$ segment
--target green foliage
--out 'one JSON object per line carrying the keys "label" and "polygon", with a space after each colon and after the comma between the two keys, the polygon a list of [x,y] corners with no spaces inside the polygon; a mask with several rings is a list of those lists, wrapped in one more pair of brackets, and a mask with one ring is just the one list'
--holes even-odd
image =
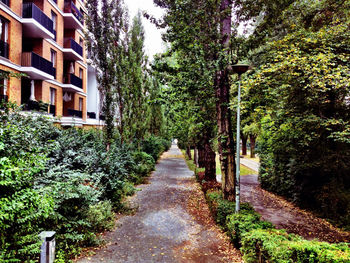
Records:
{"label": "green foliage", "polygon": [[350,258],[350,250],[349,245],[345,243],[335,244],[331,244],[324,242],[312,241],[308,241],[294,235],[288,234],[282,230],[269,230],[257,229],[246,233],[242,238],[242,251],[244,254],[244,260],[249,263],[258,262],[285,263],[299,262],[306,263],[342,263],[349,262]]}
{"label": "green foliage", "polygon": [[[44,230],[55,230],[58,253],[58,262],[68,262],[69,258],[79,254],[82,247],[99,244],[100,240],[97,233],[113,227],[114,223],[114,211],[123,207],[123,198],[127,195],[131,195],[136,191],[133,183],[142,181],[142,177],[147,176],[154,168],[155,161],[152,156],[138,150],[132,145],[122,144],[116,140],[110,145],[110,151],[106,151],[104,138],[100,131],[71,129],[62,130],[54,126],[47,118],[24,116],[16,111],[12,106],[5,105],[5,110],[0,113],[0,249],[0,262],[37,262],[41,242],[38,234]],[[148,145],[148,150],[153,152],[152,146],[156,147],[156,157],[169,146],[167,141],[156,137]]]}
{"label": "green foliage", "polygon": [[231,214],[235,213],[235,203],[227,200],[223,199],[221,192],[215,191],[213,192],[208,192],[206,195],[209,205],[209,206],[213,212],[215,218],[217,223],[226,230],[227,230],[226,225],[226,217]]}
{"label": "green foliage", "polygon": [[273,225],[269,222],[261,220],[261,216],[256,212],[254,210],[249,204],[245,203],[241,205],[240,213],[235,213],[228,216],[227,215],[226,222],[228,235],[230,236],[232,241],[236,247],[240,247],[241,245],[242,236],[246,233],[256,229],[274,229]]}
{"label": "green foliage", "polygon": [[236,247],[240,247],[243,254],[244,261],[248,263],[262,262],[281,263],[291,263],[295,262],[302,263],[326,263],[337,262],[342,263],[349,262],[350,258],[350,248],[348,243],[331,244],[326,242],[308,241],[299,236],[293,234],[289,234],[284,230],[276,230],[273,225],[269,222],[261,220],[261,216],[255,211],[250,204],[246,203],[241,204],[241,208],[239,213],[234,213],[234,202],[223,200],[221,191],[207,192],[206,197],[209,207],[215,217],[218,224],[225,229]]}
{"label": "green foliage", "polygon": [[142,142],[142,150],[146,153],[153,157],[154,160],[158,160],[158,159],[162,153],[170,148],[171,144],[172,143],[168,140],[152,135],[146,139]]}
{"label": "green foliage", "polygon": [[[53,199],[48,195],[37,190],[33,189],[35,176],[43,172],[47,159],[43,151],[48,146],[42,146],[38,141],[44,134],[40,135],[32,132],[37,128],[46,128],[45,120],[40,118],[35,121],[31,119],[23,120],[16,114],[7,114],[13,109],[7,105],[5,111],[0,113],[1,122],[0,125],[0,252],[0,258],[1,262],[30,262],[36,258],[40,249],[40,239],[38,235],[43,224],[53,212]],[[27,122],[32,122],[33,126],[26,125]]]}
{"label": "green foliage", "polygon": [[137,166],[136,167],[135,172],[140,175],[145,176],[147,176],[155,167],[155,162],[154,158],[150,155],[144,152],[140,152],[138,151],[134,153],[133,157]]}
{"label": "green foliage", "polygon": [[[260,175],[261,185],[268,190],[284,196],[304,207],[310,208],[322,215],[332,219],[342,226],[349,228],[350,198],[350,143],[349,139],[350,109],[348,98],[350,90],[348,85],[350,62],[347,48],[350,44],[349,25],[349,1],[323,0],[325,1],[285,1],[276,5],[282,8],[272,13],[273,6],[262,0],[270,9],[271,14],[278,20],[263,21],[259,28],[268,23],[271,27],[269,32],[275,38],[260,42],[259,48],[251,52],[250,57],[255,67],[243,83],[245,90],[245,108],[250,110],[252,119],[259,124],[260,134],[258,141],[261,162]],[[285,29],[282,34],[277,33],[281,27]],[[300,12],[300,8],[306,8],[304,12]]]}
{"label": "green foliage", "polygon": [[114,226],[114,220],[115,218],[112,205],[110,201],[102,201],[90,206],[87,212],[87,219],[90,224],[90,227],[92,231],[97,232],[101,232],[105,230],[111,230]]}

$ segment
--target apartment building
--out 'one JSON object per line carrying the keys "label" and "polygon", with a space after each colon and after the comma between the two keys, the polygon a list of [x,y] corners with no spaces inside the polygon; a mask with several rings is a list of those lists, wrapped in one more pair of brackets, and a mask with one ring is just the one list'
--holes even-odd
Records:
{"label": "apartment building", "polygon": [[[87,109],[88,83],[88,67],[87,54],[84,42],[84,15],[86,11],[83,0],[0,0],[0,70],[5,72],[24,73],[20,78],[12,77],[8,80],[4,79],[0,80],[0,99],[13,101],[22,106],[24,111],[43,112],[57,117],[56,121],[63,126],[99,125],[98,103],[90,103],[89,115]],[[89,89],[92,96],[96,96],[97,87],[95,71],[90,65],[90,75],[91,85]]]}

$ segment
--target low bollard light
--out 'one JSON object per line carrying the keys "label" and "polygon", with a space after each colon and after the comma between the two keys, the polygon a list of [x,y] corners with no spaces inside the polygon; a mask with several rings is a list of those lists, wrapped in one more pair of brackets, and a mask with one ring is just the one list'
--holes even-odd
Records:
{"label": "low bollard light", "polygon": [[53,263],[55,258],[55,247],[56,243],[55,240],[55,236],[56,232],[52,231],[44,231],[39,234],[39,235],[42,240],[41,250],[40,257],[40,263]]}

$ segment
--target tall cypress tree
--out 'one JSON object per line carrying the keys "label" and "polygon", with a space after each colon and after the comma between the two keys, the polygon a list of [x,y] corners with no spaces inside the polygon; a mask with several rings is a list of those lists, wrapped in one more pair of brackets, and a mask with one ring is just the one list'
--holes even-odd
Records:
{"label": "tall cypress tree", "polygon": [[113,140],[115,123],[120,117],[121,113],[117,114],[117,110],[120,105],[116,99],[116,90],[121,89],[124,83],[122,77],[125,73],[121,63],[124,58],[124,47],[122,41],[122,36],[125,35],[126,27],[126,18],[122,0],[87,0],[86,6],[88,11],[86,22],[87,28],[86,36],[88,48],[94,65],[98,68],[97,75],[101,97],[102,112],[105,116],[105,125],[107,148]]}

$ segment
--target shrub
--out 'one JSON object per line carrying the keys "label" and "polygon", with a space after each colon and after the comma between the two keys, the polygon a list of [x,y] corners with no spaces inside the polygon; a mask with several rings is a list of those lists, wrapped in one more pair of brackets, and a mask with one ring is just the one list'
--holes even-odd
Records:
{"label": "shrub", "polygon": [[135,170],[136,174],[140,175],[141,176],[146,176],[153,170],[154,170],[155,165],[155,161],[152,156],[144,152],[136,151],[138,152],[134,152],[133,157],[134,160],[136,164]]}
{"label": "shrub", "polygon": [[[26,125],[22,125],[25,121],[21,120],[8,112],[0,112],[1,121],[0,124],[0,262],[33,262],[37,258],[40,251],[40,239],[38,235],[42,229],[43,223],[51,214],[53,210],[53,200],[45,194],[38,191],[33,188],[33,183],[35,176],[43,171],[47,159],[41,151],[46,148],[37,142],[39,136],[32,132],[33,127]],[[33,125],[38,128],[42,122],[39,118],[38,122]]]}
{"label": "shrub", "polygon": [[350,262],[350,251],[349,244],[330,244],[325,242],[311,241],[304,240],[302,237],[292,234],[288,234],[285,230],[276,230],[270,222],[262,221],[260,215],[254,211],[253,207],[246,203],[242,203],[239,214],[234,213],[234,202],[230,202],[222,199],[222,195],[220,191],[208,191],[206,195],[208,204],[218,224],[226,230],[236,247],[241,247],[245,262],[250,263],[260,262],[281,263],[292,263],[296,262],[305,263],[329,263],[333,262],[340,263]]}
{"label": "shrub", "polygon": [[272,229],[275,227],[269,222],[261,220],[261,216],[257,213],[254,210],[249,204],[242,204],[241,208],[240,213],[235,213],[228,216],[226,221],[227,231],[232,240],[236,247],[240,247],[241,243],[242,235],[253,230],[258,229]]}
{"label": "shrub", "polygon": [[[38,235],[42,230],[55,230],[59,262],[68,262],[69,258],[79,254],[83,246],[95,245],[99,242],[96,233],[112,227],[114,223],[114,217],[113,210],[124,208],[122,203],[125,196],[134,194],[136,190],[133,184],[139,182],[154,169],[155,161],[151,155],[144,152],[136,151],[134,146],[122,144],[117,140],[111,144],[108,153],[101,131],[77,129],[73,128],[64,130],[54,126],[51,121],[44,117],[36,117],[24,116],[18,112],[15,106],[4,105],[4,110],[0,111],[0,262],[37,262],[41,242]],[[157,158],[165,149],[168,142],[160,138],[152,136],[147,142],[147,150]]]}
{"label": "shrub", "polygon": [[160,137],[159,137],[152,135],[150,137],[143,141],[142,146],[142,150],[152,156],[154,160],[158,160],[159,156],[160,158],[161,153],[169,149],[171,145],[171,142]]}
{"label": "shrub", "polygon": [[214,192],[208,192],[207,195],[207,199],[209,203],[209,207],[210,207],[218,224],[225,229],[226,229],[226,217],[231,214],[235,213],[235,203],[227,200],[224,200],[221,193],[217,191],[212,191]]}
{"label": "shrub", "polygon": [[90,229],[95,232],[101,232],[105,230],[111,230],[114,226],[114,221],[115,217],[113,212],[112,205],[110,201],[102,201],[90,206],[87,212],[87,220],[90,224]]}
{"label": "shrub", "polygon": [[242,240],[242,251],[244,255],[244,259],[247,263],[254,262],[288,263],[296,262],[309,263],[329,263],[334,262],[341,263],[349,262],[350,258],[350,249],[348,244],[330,244],[325,242],[309,241],[305,240],[300,237],[291,234],[287,234],[284,230],[270,230],[256,229],[244,234]]}

